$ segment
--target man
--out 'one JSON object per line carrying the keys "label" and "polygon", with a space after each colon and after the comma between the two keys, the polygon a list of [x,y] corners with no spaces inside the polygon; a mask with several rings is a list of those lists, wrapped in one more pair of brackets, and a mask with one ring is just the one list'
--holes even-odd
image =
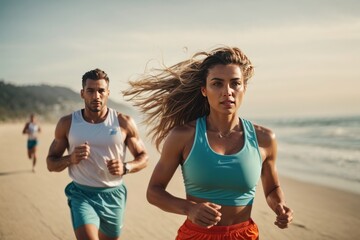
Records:
{"label": "man", "polygon": [[28,135],[27,146],[27,151],[28,157],[31,161],[32,158],[32,171],[35,172],[35,167],[37,158],[36,153],[36,147],[38,143],[37,137],[37,133],[41,132],[41,130],[40,126],[36,123],[35,116],[36,115],[32,114],[30,116],[30,121],[26,123],[22,132]]}
{"label": "man", "polygon": [[[50,171],[60,172],[67,168],[70,176],[73,180],[65,189],[71,213],[73,226],[77,239],[98,239],[111,240],[120,239],[127,193],[123,180],[123,175],[137,172],[147,166],[148,156],[140,138],[135,124],[131,117],[118,113],[113,109],[106,107],[109,94],[109,79],[106,73],[98,68],[83,74],[81,96],[84,100],[85,108],[74,112],[61,118],[56,126],[55,137],[49,149],[47,160],[47,166]],[[135,158],[131,161],[124,163],[126,146]],[[69,155],[62,156],[67,148]]]}

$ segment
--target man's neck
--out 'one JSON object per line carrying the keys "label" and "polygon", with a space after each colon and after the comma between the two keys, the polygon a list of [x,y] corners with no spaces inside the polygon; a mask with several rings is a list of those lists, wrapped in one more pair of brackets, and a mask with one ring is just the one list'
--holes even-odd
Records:
{"label": "man's neck", "polygon": [[89,122],[90,123],[99,123],[105,121],[106,118],[109,110],[107,107],[102,110],[98,112],[92,112],[88,110],[84,109],[82,109],[82,115],[85,121]]}

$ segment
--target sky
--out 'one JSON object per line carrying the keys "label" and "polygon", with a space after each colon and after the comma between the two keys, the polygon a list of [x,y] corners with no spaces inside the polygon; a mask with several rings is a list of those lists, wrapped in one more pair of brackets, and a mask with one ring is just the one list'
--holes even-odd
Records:
{"label": "sky", "polygon": [[207,51],[222,45],[235,46],[243,50],[255,66],[255,75],[250,81],[240,114],[252,117],[302,117],[360,115],[360,0],[304,0],[300,1],[286,0],[225,0],[221,1],[207,0],[160,1],[82,0],[63,1],[47,0],[0,0],[0,80],[17,85],[44,84],[69,87],[78,93],[81,87],[81,76],[90,69],[100,68],[106,71],[110,78],[111,99],[120,102],[124,102],[121,92],[129,87],[128,81],[135,79],[144,72],[146,68],[157,67],[160,62],[169,66],[188,58],[198,51]]}

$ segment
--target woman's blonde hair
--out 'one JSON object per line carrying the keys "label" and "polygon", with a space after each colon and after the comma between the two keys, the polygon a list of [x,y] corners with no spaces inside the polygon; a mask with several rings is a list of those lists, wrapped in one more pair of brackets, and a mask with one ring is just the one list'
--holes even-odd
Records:
{"label": "woman's blonde hair", "polygon": [[134,102],[134,106],[139,107],[141,112],[145,114],[145,122],[150,128],[149,133],[158,150],[161,143],[172,129],[177,126],[183,125],[198,118],[209,114],[209,105],[207,99],[201,93],[201,87],[206,85],[206,79],[208,74],[208,70],[214,66],[220,64],[226,65],[231,64],[238,64],[244,77],[245,86],[253,74],[253,67],[250,61],[240,49],[235,47],[221,47],[208,52],[199,52],[195,54],[189,59],[181,62],[170,67],[165,67],[162,69],[155,69],[139,78],[138,80],[129,82],[131,87],[127,90],[123,92],[125,97],[129,97],[128,100]]}

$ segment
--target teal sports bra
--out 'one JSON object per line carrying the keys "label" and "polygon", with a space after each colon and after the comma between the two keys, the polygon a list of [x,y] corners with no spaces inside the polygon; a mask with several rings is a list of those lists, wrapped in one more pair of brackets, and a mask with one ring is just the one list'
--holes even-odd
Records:
{"label": "teal sports bra", "polygon": [[217,153],[212,150],[209,144],[206,131],[206,116],[197,119],[196,124],[195,136],[192,148],[187,158],[181,168],[185,186],[186,194],[212,202],[220,205],[229,206],[237,206],[252,205],[256,190],[256,187],[260,178],[262,165],[262,160],[259,149],[255,130],[253,124],[249,121],[241,118],[241,122],[244,130],[245,139],[243,148],[239,152],[229,155],[222,155]]}

